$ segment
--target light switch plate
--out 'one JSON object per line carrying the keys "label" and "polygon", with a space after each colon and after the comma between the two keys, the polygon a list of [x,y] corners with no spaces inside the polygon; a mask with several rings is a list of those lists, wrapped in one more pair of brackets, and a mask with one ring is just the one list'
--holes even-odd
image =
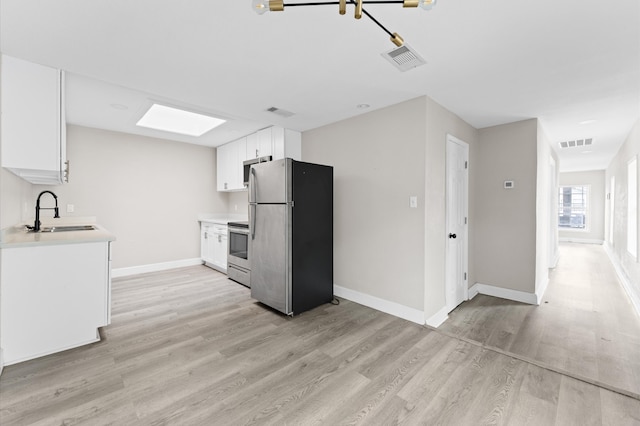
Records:
{"label": "light switch plate", "polygon": [[75,209],[75,206],[72,204],[67,204],[66,208],[66,212],[69,213],[73,213]]}
{"label": "light switch plate", "polygon": [[410,207],[413,208],[417,208],[417,196],[410,196]]}

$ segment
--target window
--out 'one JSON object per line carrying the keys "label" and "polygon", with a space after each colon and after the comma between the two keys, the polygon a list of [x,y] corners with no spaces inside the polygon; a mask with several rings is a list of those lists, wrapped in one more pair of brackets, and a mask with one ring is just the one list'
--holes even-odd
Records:
{"label": "window", "polygon": [[627,250],[634,258],[638,258],[638,202],[637,159],[635,158],[628,162],[628,171],[627,175],[628,179],[628,203],[627,226]]}
{"label": "window", "polygon": [[588,185],[580,186],[563,186],[559,187],[558,207],[558,227],[562,230],[588,230],[589,189]]}

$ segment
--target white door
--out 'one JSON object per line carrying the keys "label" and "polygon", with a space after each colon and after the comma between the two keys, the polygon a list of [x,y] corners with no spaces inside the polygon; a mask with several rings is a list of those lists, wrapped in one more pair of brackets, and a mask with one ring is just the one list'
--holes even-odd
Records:
{"label": "white door", "polygon": [[469,145],[451,135],[447,135],[446,154],[446,222],[445,236],[446,242],[446,304],[449,312],[468,298],[467,270],[468,248],[468,189]]}

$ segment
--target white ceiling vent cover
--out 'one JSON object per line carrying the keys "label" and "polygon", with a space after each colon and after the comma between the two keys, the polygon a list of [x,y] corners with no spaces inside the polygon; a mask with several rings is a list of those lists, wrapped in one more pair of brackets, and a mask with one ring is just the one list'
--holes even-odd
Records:
{"label": "white ceiling vent cover", "polygon": [[266,111],[283,117],[286,118],[293,116],[295,113],[288,111],[272,106],[272,107],[266,109]]}
{"label": "white ceiling vent cover", "polygon": [[386,59],[401,71],[403,72],[422,65],[426,64],[426,61],[414,50],[406,44],[404,45],[381,54]]}
{"label": "white ceiling vent cover", "polygon": [[559,143],[560,148],[564,149],[578,147],[591,146],[593,142],[593,138],[588,138],[584,139],[580,139],[560,142]]}

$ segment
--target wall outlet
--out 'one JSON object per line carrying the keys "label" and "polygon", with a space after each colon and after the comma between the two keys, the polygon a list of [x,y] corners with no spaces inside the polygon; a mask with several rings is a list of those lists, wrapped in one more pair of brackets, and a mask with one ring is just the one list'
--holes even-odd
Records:
{"label": "wall outlet", "polygon": [[413,208],[417,208],[418,200],[417,201],[417,196],[410,196],[410,207]]}
{"label": "wall outlet", "polygon": [[73,213],[75,209],[75,206],[72,204],[67,204],[66,208],[66,212],[69,213]]}

